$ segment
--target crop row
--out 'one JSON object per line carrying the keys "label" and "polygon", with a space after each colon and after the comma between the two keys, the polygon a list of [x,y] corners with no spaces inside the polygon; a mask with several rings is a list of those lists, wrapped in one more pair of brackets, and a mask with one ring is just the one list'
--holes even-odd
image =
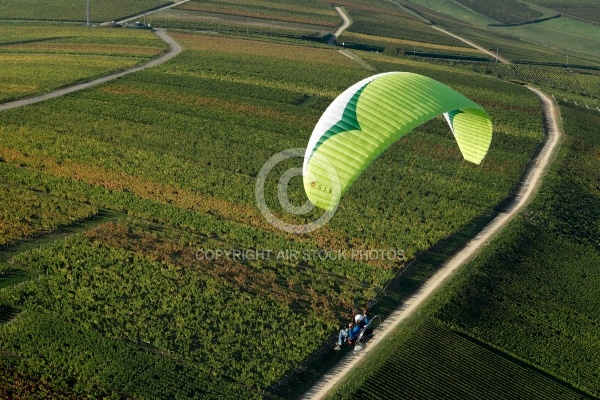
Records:
{"label": "crop row", "polygon": [[600,120],[593,112],[576,111],[563,108],[563,116],[567,135],[557,159],[538,195],[522,218],[509,228],[490,255],[477,263],[478,272],[472,275],[459,292],[440,312],[439,317],[486,342],[515,354],[593,395],[600,394],[597,373],[599,360],[589,356],[598,345],[597,334],[599,288],[598,275],[592,271],[600,262],[598,255],[600,250],[599,197],[595,186],[600,174],[596,161],[598,145],[593,133]]}
{"label": "crop row", "polygon": [[51,384],[30,371],[27,373],[22,372],[20,368],[16,366],[14,361],[9,358],[2,357],[0,360],[0,397],[7,399],[44,399],[71,400],[75,398],[75,394],[69,391]]}
{"label": "crop row", "polygon": [[503,0],[491,2],[483,2],[475,0],[458,0],[457,2],[468,8],[501,23],[508,24],[520,23],[530,21],[540,17],[541,13],[532,9],[525,4],[516,0]]}
{"label": "crop row", "polygon": [[6,187],[0,185],[0,197],[2,201],[0,205],[0,246],[21,239],[31,237],[41,232],[48,232],[81,219],[86,218],[97,213],[97,209],[93,206],[77,203],[19,188],[10,186]]}
{"label": "crop row", "polygon": [[[312,94],[317,99],[308,107],[292,105],[307,93],[289,78],[287,61],[279,59],[277,64],[292,87],[274,86],[261,71],[266,63],[263,56],[260,64],[248,66],[242,75],[237,62],[229,68],[231,57],[224,54],[211,57],[203,51],[204,67],[194,66],[194,54],[180,57],[167,71],[158,71],[122,80],[117,84],[61,100],[71,110],[59,119],[52,107],[38,106],[36,118],[29,118],[29,132],[26,139],[13,134],[12,122],[21,120],[20,112],[5,114],[5,145],[27,152],[27,161],[21,155],[14,159],[38,169],[42,166],[50,173],[74,177],[117,190],[132,190],[139,195],[165,203],[170,201],[186,208],[194,208],[187,199],[215,197],[249,207],[254,205],[254,176],[268,157],[283,148],[302,147],[325,102],[321,100],[324,91],[335,93],[340,83],[321,78],[327,86]],[[408,182],[399,179],[412,176],[418,186],[422,184],[423,168],[435,168],[429,174],[437,174],[442,192],[447,175],[469,188],[476,184],[462,178],[457,166],[458,157],[448,129],[438,122],[424,129],[437,132],[437,136],[419,135],[414,141],[409,138],[385,161],[382,175],[393,185],[388,197],[380,198],[383,186],[366,178],[361,181],[369,190],[356,192],[362,199],[351,209],[352,221],[362,208],[375,216],[377,205],[387,209],[401,198]],[[494,117],[498,122],[497,151],[485,172],[508,174],[497,192],[477,190],[477,194],[488,198],[481,206],[496,204],[489,195],[502,197],[518,174],[526,153],[521,144],[504,149],[503,126],[517,129],[514,120],[518,118],[519,136],[535,138],[539,131],[532,134],[526,130],[539,121],[535,102],[523,113],[514,113],[510,104],[518,100],[507,98],[507,110],[498,108]],[[438,149],[435,154],[443,155],[452,147],[454,152],[443,172],[440,165],[424,160],[430,167],[421,166],[419,154],[431,154],[433,147]],[[402,173],[393,165],[404,165],[397,156],[414,156],[417,167]],[[359,69],[341,69],[349,74],[345,82],[352,82],[351,74],[363,74]],[[421,222],[421,216],[409,210],[399,213]],[[461,81],[440,69],[436,73],[446,80]],[[428,223],[422,228],[431,230],[433,242],[441,234]],[[482,79],[481,86],[497,85],[496,81]],[[205,70],[220,71],[212,78],[206,77]],[[77,135],[58,134],[53,132],[77,130]],[[36,145],[45,148],[43,156],[36,155]],[[353,229],[343,222],[347,217],[338,219],[338,226]],[[437,213],[424,218],[432,222],[439,219]],[[528,138],[523,143],[530,147],[536,143]],[[486,89],[475,97],[488,98]],[[481,169],[471,169],[474,174],[481,174]],[[339,68],[330,71],[340,77]],[[247,57],[248,63],[256,63],[255,59]],[[463,218],[442,219],[457,222]],[[417,197],[420,190],[410,190]],[[144,98],[153,98],[151,105]],[[297,76],[303,73],[295,67]],[[463,83],[458,89],[469,87]],[[409,202],[401,202],[406,208]],[[117,166],[119,171],[110,172]],[[409,223],[398,226],[410,227]],[[179,95],[169,96],[174,91]]]}
{"label": "crop row", "polygon": [[586,21],[595,21],[596,23],[600,22],[600,11],[595,0],[572,0],[567,3],[555,0],[532,0],[531,3],[542,5],[567,16],[571,16],[582,19]]}
{"label": "crop row", "polygon": [[[482,73],[494,75],[502,79],[533,83],[539,85],[549,88],[564,90],[572,93],[584,95],[596,98],[600,98],[600,76],[587,73],[581,73],[567,68],[543,66],[511,64],[506,64],[486,62],[467,62],[453,61],[454,66],[463,66]],[[441,60],[440,63],[448,63]]]}
{"label": "crop row", "polygon": [[338,44],[345,45],[346,42],[351,43],[365,44],[374,46],[383,47],[389,54],[393,49],[397,53],[403,53],[410,54],[411,51],[428,52],[433,52],[447,54],[457,54],[475,56],[482,56],[479,50],[457,45],[449,45],[437,44],[420,40],[415,40],[375,36],[365,34],[346,31],[341,37],[337,39]]}
{"label": "crop row", "polygon": [[[275,44],[273,53],[257,42],[181,34],[177,37],[188,50],[166,64],[104,86],[2,115],[0,173],[5,181],[152,220],[163,233],[153,234],[151,225],[110,225],[18,255],[16,264],[38,270],[39,279],[1,290],[2,303],[25,309],[11,324],[0,327],[2,343],[39,371],[53,371],[54,380],[63,382],[73,375],[87,391],[91,382],[146,398],[145,385],[171,398],[180,392],[183,382],[166,389],[172,376],[140,371],[182,366],[198,373],[187,389],[194,393],[197,382],[211,380],[210,393],[219,385],[259,389],[267,388],[321,345],[337,328],[343,308],[354,301],[365,302],[402,267],[402,263],[381,264],[347,260],[318,259],[294,261],[269,258],[253,262],[229,261],[198,264],[194,254],[198,246],[276,250],[392,248],[405,250],[409,258],[450,234],[501,200],[510,190],[529,153],[540,138],[538,102],[522,87],[473,73],[453,74],[448,67],[431,65],[421,71],[450,84],[490,109],[497,127],[489,160],[480,168],[461,163],[452,135],[442,119],[435,119],[392,147],[348,192],[338,213],[326,227],[308,235],[285,235],[266,222],[256,209],[254,187],[257,172],[272,154],[288,148],[305,146],[311,130],[329,101],[348,86],[365,77],[367,72],[333,58],[328,50],[320,50],[303,62],[304,48]],[[278,172],[295,165],[292,160],[276,167],[267,182],[269,204],[275,203]],[[112,357],[111,345],[124,339],[123,355],[112,373],[104,360]],[[415,62],[383,57],[380,66],[418,71]],[[300,181],[290,184],[290,196],[303,199]],[[42,337],[49,324],[60,325],[61,331]],[[155,379],[154,383],[133,379],[135,373]],[[147,366],[163,356],[170,364]],[[171,232],[173,227],[185,230],[180,236]],[[85,346],[101,349],[92,356]],[[243,55],[233,51],[244,44]],[[123,372],[128,362],[136,367]],[[133,378],[131,388],[123,383]],[[262,323],[253,323],[256,314]]]}
{"label": "crop row", "polygon": [[[441,25],[446,29],[465,38],[466,37],[483,47],[491,51],[496,52],[501,56],[513,62],[538,62],[546,64],[549,63],[563,63],[566,58],[564,54],[551,48],[537,45],[513,38],[507,35],[502,34],[501,30],[507,28],[496,28],[498,32],[473,25],[463,26],[453,24],[450,26]],[[597,66],[594,61],[572,55],[571,58],[572,63]]]}
{"label": "crop row", "polygon": [[316,42],[324,42],[323,36],[334,29],[328,26],[307,24],[285,21],[252,17],[245,17],[227,14],[208,13],[176,9],[168,9],[147,17],[147,21],[154,26],[170,29],[201,31],[256,38],[262,36],[271,40],[278,37],[282,40],[295,40],[312,38]]}
{"label": "crop row", "polygon": [[116,47],[141,46],[150,47],[156,49],[162,49],[166,46],[163,41],[147,30],[131,29],[105,29],[84,27],[79,25],[45,23],[41,24],[25,23],[23,24],[15,23],[9,24],[0,24],[0,45],[14,44],[41,43],[48,41],[52,43],[57,42],[79,43],[83,47],[96,44],[112,44]]}
{"label": "crop row", "polygon": [[[239,248],[296,251],[301,252],[316,249],[339,249],[351,243],[358,249],[378,248],[377,244],[369,241],[341,237],[339,233],[326,228],[321,229],[318,233],[305,237],[294,235],[286,236],[265,223],[259,215],[245,214],[244,218],[227,215],[220,215],[215,212],[197,212],[180,208],[172,204],[158,202],[138,197],[128,191],[117,191],[75,180],[62,178],[25,169],[15,169],[5,163],[0,163],[0,170],[7,181],[50,192],[77,201],[89,202],[100,207],[110,208],[127,212],[133,215],[166,225],[181,228],[197,234],[218,238],[227,244],[227,248],[234,246]],[[401,267],[401,263],[386,264],[387,268],[374,268],[350,261],[326,260],[320,262],[320,267],[328,270],[338,276],[348,277],[362,282],[367,288],[381,284],[389,279],[394,268]]]}
{"label": "crop row", "polygon": [[0,76],[1,80],[0,87],[2,91],[0,95],[0,101],[4,102],[31,95],[46,92],[73,82],[74,81],[93,78],[120,69],[133,66],[143,60],[142,58],[126,57],[128,58],[105,56],[86,56],[63,54],[0,53]]}
{"label": "crop row", "polygon": [[[556,238],[531,225],[523,224],[516,229],[509,231],[511,244],[498,250],[502,252],[486,262],[480,270],[440,313],[439,317],[480,340],[505,350],[568,381],[572,384],[591,393],[598,394],[597,378],[594,372],[598,369],[597,361],[590,357],[590,351],[598,345],[594,333],[597,329],[598,310],[598,283],[591,268],[599,263],[598,253],[588,247],[571,243],[567,240]],[[569,258],[564,254],[573,254]]]}
{"label": "crop row", "polygon": [[535,371],[523,367],[454,333],[444,326],[434,322],[428,322],[419,327],[409,339],[402,342],[394,353],[362,384],[360,389],[351,396],[355,398],[417,398],[421,399],[448,398],[497,399],[524,397],[578,399],[576,394]]}
{"label": "crop row", "polygon": [[186,365],[172,355],[125,341],[121,338],[109,338],[97,331],[66,323],[59,315],[37,307],[23,312],[10,324],[0,325],[0,335],[2,339],[2,350],[20,358],[16,373],[21,374],[26,371],[37,379],[39,390],[45,386],[56,387],[60,392],[75,393],[77,397],[108,398],[123,397],[200,399],[216,393],[225,399],[246,398],[260,398],[257,394],[244,390],[230,381],[216,380],[216,376]]}
{"label": "crop row", "polygon": [[321,25],[331,27],[338,25],[340,19],[336,12],[331,8],[326,10],[322,8],[317,9],[304,6],[285,4],[281,4],[266,1],[260,2],[255,1],[246,3],[218,0],[211,0],[207,1],[193,1],[177,6],[177,9],[199,12],[204,12],[220,14],[226,14],[240,17],[257,18],[313,25]]}
{"label": "crop row", "polygon": [[[351,32],[387,38],[396,38],[443,45],[450,46],[465,47],[465,44],[458,40],[435,30],[423,22],[405,14],[392,15],[385,13],[375,13],[369,10],[347,7],[346,9],[352,18],[353,22],[348,31]],[[338,39],[338,43],[344,41],[351,42],[352,38],[347,38],[343,35]]]}
{"label": "crop row", "polygon": [[[176,265],[180,268],[190,269],[207,276],[239,286],[240,290],[287,305],[300,314],[305,315],[315,311],[326,322],[334,324],[341,318],[343,304],[348,304],[353,295],[361,292],[366,283],[337,274],[328,269],[328,262],[319,262],[318,256],[312,257],[308,250],[296,248],[297,257],[291,251],[279,253],[274,248],[267,252],[262,249],[245,249],[246,253],[234,253],[236,247],[220,240],[196,236],[184,231],[173,230],[168,235],[166,226],[161,233],[151,232],[151,227],[145,223],[129,224],[114,224],[110,223],[83,234],[94,243],[101,243],[115,248],[119,248],[163,262]],[[229,256],[216,254],[218,250],[231,252]]]}
{"label": "crop row", "polygon": [[160,261],[119,248],[75,236],[63,242],[37,248],[33,251],[21,253],[15,258],[15,263],[38,270],[42,279],[11,289],[5,289],[3,297],[6,302],[32,310],[38,306],[57,314],[66,324],[101,332],[108,338],[143,344],[174,356],[207,375],[231,377],[244,386],[265,388],[289,369],[309,355],[337,325],[337,321],[323,321],[327,316],[310,309],[305,311],[269,297],[254,294],[239,282],[228,282],[226,272],[219,268],[216,276],[186,265],[189,260],[178,263]]}
{"label": "crop row", "polygon": [[[69,21],[86,21],[86,4],[73,0],[61,0],[48,4],[45,3],[32,5],[31,3],[16,1],[10,1],[4,4],[0,12],[0,19],[11,19]],[[101,22],[114,20],[146,10],[170,2],[163,0],[140,0],[133,2],[124,2],[116,0],[110,0],[91,4],[91,20]]]}
{"label": "crop row", "polygon": [[6,101],[50,90],[81,80],[87,79],[132,66],[158,54],[165,49],[165,44],[152,33],[133,30],[88,29],[82,27],[36,26],[36,30],[24,25],[17,24],[9,26],[0,26],[0,80],[0,101]]}

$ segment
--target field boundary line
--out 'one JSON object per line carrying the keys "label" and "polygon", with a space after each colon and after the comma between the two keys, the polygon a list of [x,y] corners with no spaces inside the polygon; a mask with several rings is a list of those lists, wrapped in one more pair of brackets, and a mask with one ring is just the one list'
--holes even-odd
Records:
{"label": "field boundary line", "polygon": [[453,37],[467,44],[472,47],[477,49],[489,55],[494,58],[501,63],[510,64],[510,61],[487,49],[471,41],[437,26],[431,25],[432,28],[437,30],[445,34]]}
{"label": "field boundary line", "polygon": [[169,51],[161,56],[151,60],[149,62],[98,78],[43,94],[6,103],[0,104],[0,112],[7,110],[33,104],[50,99],[62,96],[67,94],[97,86],[135,72],[137,72],[154,67],[167,61],[178,55],[182,50],[181,46],[172,39],[164,30],[157,29],[153,32],[169,45]]}
{"label": "field boundary line", "polygon": [[544,115],[545,142],[539,153],[530,162],[531,167],[521,181],[517,183],[518,189],[511,203],[491,221],[455,255],[449,260],[408,299],[387,318],[383,321],[382,328],[365,348],[357,354],[351,352],[344,357],[327,373],[320,378],[301,398],[305,399],[322,399],[335,387],[339,384],[347,373],[351,370],[362,360],[386,337],[392,332],[421,305],[427,301],[430,297],[457,269],[465,264],[475,256],[532,198],[541,183],[559,144],[562,133],[558,122],[560,117],[556,103],[547,95],[534,87],[526,86],[540,98]]}
{"label": "field boundary line", "polygon": [[149,14],[155,13],[163,10],[175,7],[190,1],[191,0],[182,0],[166,6],[153,9],[136,14],[132,16],[126,17],[122,19],[118,19],[113,22],[119,23],[123,23],[138,19],[145,16]]}
{"label": "field boundary line", "polygon": [[[350,17],[341,6],[334,6],[335,9],[343,20],[343,23],[328,40],[327,44],[333,46],[338,37],[343,34],[344,31],[352,25],[352,21]],[[361,58],[357,55],[345,49],[340,49],[337,51],[344,55],[368,70],[375,71],[377,70],[367,62]]]}

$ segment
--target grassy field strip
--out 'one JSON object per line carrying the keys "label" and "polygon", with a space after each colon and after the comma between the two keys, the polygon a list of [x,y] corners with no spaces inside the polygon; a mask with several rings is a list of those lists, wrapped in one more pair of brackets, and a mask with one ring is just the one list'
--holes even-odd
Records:
{"label": "grassy field strip", "polygon": [[62,96],[66,94],[78,91],[102,84],[134,72],[138,72],[155,66],[163,63],[178,55],[182,51],[181,47],[162,30],[157,30],[156,34],[166,42],[170,48],[169,52],[160,57],[149,62],[120,72],[102,77],[97,79],[72,86],[41,95],[29,98],[11,102],[0,105],[0,111],[16,108],[40,102],[45,100]]}
{"label": "grassy field strip", "polygon": [[431,25],[432,28],[451,36],[475,48],[480,50],[485,53],[491,56],[500,62],[508,64],[510,62],[506,59],[493,52],[488,50],[481,46],[475,43],[457,35],[451,33],[439,27]]}
{"label": "grassy field strip", "polygon": [[542,99],[547,126],[544,127],[547,133],[547,140],[537,157],[531,160],[531,168],[526,176],[518,185],[519,189],[513,202],[506,209],[495,218],[474,238],[458,253],[443,266],[430,278],[414,296],[406,301],[402,307],[398,309],[385,320],[381,330],[370,343],[368,347],[356,355],[346,356],[347,360],[341,361],[303,396],[304,399],[323,399],[331,389],[336,386],[347,373],[364,358],[373,347],[395,329],[401,322],[412,314],[439,287],[450,277],[455,270],[474,257],[478,251],[528,203],[541,183],[543,176],[558,145],[561,133],[557,120],[559,118],[556,106],[548,96],[535,88],[527,87]]}
{"label": "grassy field strip", "polygon": [[348,50],[344,50],[340,49],[339,52],[347,57],[351,59],[355,62],[361,65],[366,69],[372,71],[376,71],[376,69],[367,62],[361,58],[357,55]]}
{"label": "grassy field strip", "polygon": [[178,6],[187,2],[191,0],[182,0],[172,4],[147,12],[143,12],[132,17],[131,17],[124,19],[117,20],[116,22],[121,23],[132,21],[140,18],[141,17],[167,9]]}

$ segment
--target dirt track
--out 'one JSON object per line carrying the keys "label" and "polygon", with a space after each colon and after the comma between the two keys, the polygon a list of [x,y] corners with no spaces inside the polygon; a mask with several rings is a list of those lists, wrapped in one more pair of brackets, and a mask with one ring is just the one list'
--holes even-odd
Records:
{"label": "dirt track", "polygon": [[121,77],[131,73],[139,71],[156,66],[169,60],[177,55],[182,51],[181,47],[162,30],[156,30],[155,33],[169,45],[170,49],[167,53],[158,58],[152,60],[147,63],[130,68],[123,71],[105,76],[97,79],[61,89],[48,93],[28,98],[1,104],[0,105],[0,111],[6,110],[32,104],[53,98],[59,97],[64,95],[70,93],[96,86]]}
{"label": "dirt track", "polygon": [[334,45],[335,41],[352,23],[352,22],[349,17],[341,7],[335,5],[335,9],[341,18],[342,18],[343,22],[342,24],[330,38],[328,41],[329,46],[330,45]]}
{"label": "dirt track", "polygon": [[[321,378],[303,397],[307,399],[321,399],[344,378],[346,373],[359,363],[377,344],[397,327],[400,323],[414,312],[459,267],[476,255],[479,250],[531,200],[542,180],[544,174],[558,145],[561,133],[558,122],[559,114],[554,102],[546,95],[533,87],[527,87],[539,96],[542,102],[548,126],[544,127],[547,135],[547,139],[541,151],[532,162],[532,167],[523,181],[513,203],[493,220],[457,254],[443,266],[425,283],[419,291],[386,319],[377,335],[359,355],[350,354],[328,373]],[[105,83],[125,75],[158,65],[178,55],[181,51],[181,47],[162,30],[157,30],[156,34],[168,43],[170,47],[170,51],[164,55],[145,64],[131,68],[127,70],[46,94],[12,102],[0,104],[0,111],[32,104]],[[491,55],[503,63],[507,61],[467,40],[459,38],[469,44]],[[335,35],[340,35],[350,22],[344,18],[343,13],[338,10],[344,21],[344,25]]]}
{"label": "dirt track", "polygon": [[[535,88],[526,86],[541,99],[545,116],[546,125],[544,129],[546,134],[546,140],[541,151],[530,162],[531,167],[526,175],[518,185],[519,189],[512,203],[489,223],[458,253],[444,265],[422,286],[420,290],[389,316],[384,322],[380,331],[364,350],[357,354],[351,353],[342,360],[305,393],[302,399],[320,399],[326,396],[344,377],[352,369],[389,334],[431,296],[433,292],[443,284],[453,273],[457,269],[475,256],[481,248],[487,244],[533,197],[543,178],[544,174],[559,143],[561,132],[558,122],[560,117],[556,105],[547,95]],[[453,34],[441,28],[433,26],[431,27],[458,39],[504,63],[509,63],[509,61],[469,40]]]}
{"label": "dirt track", "polygon": [[530,161],[531,168],[519,184],[519,189],[512,203],[507,206],[504,212],[500,213],[487,225],[458,253],[437,271],[421,288],[415,295],[410,298],[384,321],[381,329],[364,350],[357,354],[350,353],[316,383],[302,398],[307,399],[321,399],[342,380],[347,373],[351,370],[390,333],[422,304],[427,301],[433,292],[437,289],[461,266],[471,259],[532,199],[543,178],[545,172],[559,143],[561,132],[558,122],[559,118],[559,112],[554,102],[548,96],[537,89],[527,86],[542,100],[546,124],[544,128],[547,137],[542,149],[535,158]]}

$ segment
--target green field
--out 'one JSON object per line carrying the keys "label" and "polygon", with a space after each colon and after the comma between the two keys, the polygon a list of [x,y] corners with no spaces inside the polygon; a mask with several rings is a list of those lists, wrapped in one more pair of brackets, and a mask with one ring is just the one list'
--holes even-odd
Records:
{"label": "green field", "polygon": [[[0,207],[0,398],[241,398],[288,397],[303,390],[339,356],[330,348],[337,330],[349,317],[349,309],[374,301],[374,311],[385,316],[435,271],[441,261],[476,233],[513,188],[542,137],[542,118],[538,98],[516,81],[537,83],[564,99],[563,116],[567,136],[539,195],[524,213],[459,274],[433,302],[382,346],[333,397],[412,398],[573,398],[599,395],[596,352],[599,286],[592,266],[599,263],[598,139],[600,113],[572,105],[574,101],[599,101],[597,57],[589,41],[570,60],[581,67],[566,71],[559,65],[503,65],[487,62],[432,61],[413,52],[479,57],[472,48],[429,27],[436,13],[408,2],[341,1],[355,23],[338,41],[385,48],[385,53],[355,50],[362,64],[324,44],[325,37],[341,20],[328,1],[212,0],[191,2],[146,17],[153,26],[164,26],[185,51],[166,63],[87,90],[0,113],[0,195],[8,199]],[[348,86],[374,73],[364,68],[365,62],[377,72],[408,71],[434,77],[485,107],[494,122],[494,139],[489,153],[480,167],[464,162],[444,118],[434,118],[391,146],[364,172],[343,198],[339,210],[325,227],[307,234],[285,233],[269,223],[257,208],[255,186],[260,169],[272,155],[286,149],[305,147],[313,127],[329,103]],[[0,25],[0,102],[31,95],[134,65],[163,52],[167,46],[147,30],[91,28],[66,24],[5,22]],[[439,24],[491,47],[497,45],[514,60],[560,64],[561,52],[477,27],[464,27],[451,17],[440,17]],[[267,179],[265,200],[277,217],[299,225],[319,215],[316,209],[304,217],[285,214],[277,197],[278,177],[287,169],[299,167],[302,160],[292,158],[276,166]],[[393,250],[403,257],[392,259],[330,256],[381,249]],[[108,7],[111,15],[124,14],[160,3],[140,2]],[[300,204],[306,200],[300,179],[292,179],[288,188],[291,202]],[[552,25],[569,36],[572,25]],[[15,3],[0,12],[6,13],[24,9]]]}
{"label": "green field", "polygon": [[[471,39],[489,49],[499,50],[499,54],[513,62],[567,63],[567,53],[571,64],[593,65],[597,68],[600,61],[598,57],[600,28],[596,23],[588,24],[589,20],[576,19],[566,15],[541,22],[516,26],[486,26],[495,22],[480,14],[461,6],[457,3],[437,0],[416,0],[418,10],[428,19],[450,31]],[[580,15],[588,13],[592,21],[597,10],[588,10],[593,5],[587,0],[568,2],[568,7],[579,10]],[[483,4],[487,7],[497,7],[501,10],[511,10],[513,7],[506,7],[503,1],[497,2],[474,2]],[[555,15],[561,11],[549,8],[539,8],[544,17]],[[532,9],[539,9],[536,5],[529,2]],[[521,6],[525,6],[523,2],[518,2]],[[544,3],[544,0],[534,3]]]}
{"label": "green field", "polygon": [[[87,18],[87,6],[85,1],[75,0],[61,0],[53,1],[51,4],[34,0],[5,0],[0,11],[0,19],[54,21],[80,21],[85,22]],[[171,1],[161,0],[131,0],[127,1],[105,0],[103,1],[91,1],[90,18],[92,22],[102,22],[115,20],[141,12],[158,6],[172,3]]]}
{"label": "green field", "polygon": [[471,70],[498,77],[500,79],[524,83],[528,82],[540,87],[558,99],[579,104],[583,107],[592,108],[600,107],[600,71],[573,68],[553,67],[537,65],[519,64],[505,64],[490,62],[446,60],[436,60],[432,62],[444,65],[450,64],[454,66]]}
{"label": "green field", "polygon": [[[59,370],[71,353],[59,356],[46,340],[57,340],[39,336],[47,324],[66,321],[65,329],[80,330],[84,336],[57,331],[71,349],[80,349],[87,337],[107,352],[117,343],[134,357],[130,363],[140,369],[160,354],[172,354],[168,361],[198,375],[197,384],[211,375],[216,385],[230,385],[233,398],[243,387],[265,390],[317,349],[345,317],[345,308],[357,301],[366,301],[402,267],[402,263],[370,263],[350,260],[224,261],[221,267],[198,264],[193,253],[201,246],[255,249],[284,249],[395,248],[404,250],[408,258],[455,231],[479,213],[490,208],[509,192],[530,152],[539,140],[537,102],[522,87],[477,74],[411,62],[381,67],[426,72],[487,105],[497,123],[497,145],[483,169],[463,164],[446,124],[439,118],[397,144],[358,181],[329,227],[305,237],[283,235],[265,222],[254,206],[254,177],[266,159],[281,149],[302,146],[325,106],[342,90],[368,73],[338,52],[327,49],[180,33],[173,36],[188,50],[169,63],[100,87],[2,114],[2,177],[9,184],[44,191],[55,196],[128,213],[157,224],[160,233],[152,234],[150,222],[128,222],[39,247],[14,258],[17,266],[31,268],[47,278],[2,291],[3,302],[24,309],[2,333],[4,348],[18,356],[37,375]],[[102,353],[96,358],[74,359],[69,375],[52,374],[50,382],[81,394],[100,393],[94,383],[139,397],[146,393],[145,381],[126,385],[107,372]],[[254,337],[243,330],[253,313],[264,319],[264,333]],[[393,230],[386,224],[366,224],[382,212],[397,222]],[[253,353],[257,339],[269,345],[260,357]],[[142,282],[156,283],[156,273],[166,273],[164,283],[141,286]],[[487,104],[486,99],[499,92],[512,93]],[[486,187],[476,198],[466,194],[477,187]],[[166,388],[168,376],[159,377],[155,385]],[[244,336],[243,346],[236,344],[234,330]],[[183,300],[173,309],[171,292]],[[175,386],[168,393],[184,393],[184,386]],[[460,206],[470,196],[470,210]],[[157,315],[171,315],[158,325]],[[519,103],[523,112],[510,111]],[[30,331],[32,340],[18,333]],[[216,314],[226,302],[230,307]]]}
{"label": "green field", "polygon": [[[398,7],[390,9],[383,9],[355,4],[349,4],[345,6],[346,11],[351,15],[353,22],[348,31],[377,37],[390,38],[399,38],[412,41],[450,46],[467,47],[464,43],[456,39],[429,28],[427,23],[417,18],[413,15]],[[338,41],[352,41],[348,39],[343,34]]]}
{"label": "green field", "polygon": [[600,22],[600,10],[596,1],[594,0],[571,0],[567,2],[556,0],[527,0],[531,3],[542,6],[565,15],[565,16],[589,22],[596,23],[596,24]]}
{"label": "green field", "polygon": [[473,0],[458,0],[457,2],[465,8],[476,12],[492,19],[501,24],[517,24],[532,21],[542,17],[541,13],[529,7],[525,3],[515,0],[503,0],[491,2],[484,2]]}
{"label": "green field", "polygon": [[565,387],[539,372],[522,365],[490,348],[481,345],[449,329],[444,325],[433,319],[418,323],[411,321],[394,339],[386,342],[388,354],[375,362],[376,355],[369,360],[371,370],[360,369],[368,378],[352,376],[356,381],[350,382],[327,398],[332,399],[356,398],[361,399],[396,399],[400,398],[423,399],[456,398],[483,399],[529,398],[546,399],[550,398],[571,399],[581,399],[578,393]]}
{"label": "green field", "polygon": [[265,35],[269,40],[299,37],[311,37],[318,42],[326,35],[333,32],[341,22],[340,17],[329,3],[314,1],[286,1],[252,0],[239,1],[231,0],[213,0],[211,1],[191,1],[149,16],[147,20],[155,26],[179,29],[208,31],[220,33],[253,35],[251,36]]}
{"label": "green field", "polygon": [[166,44],[152,33],[144,30],[124,29],[94,28],[63,24],[27,24],[5,23],[0,25],[0,103],[49,91],[75,82],[87,80],[136,65],[157,55],[166,50]]}
{"label": "green field", "polygon": [[243,2],[228,0],[211,0],[207,1],[193,1],[185,3],[177,7],[178,10],[184,10],[201,13],[214,14],[228,14],[233,16],[255,18],[312,25],[322,25],[330,27],[336,26],[339,21],[339,17],[336,11],[328,5],[317,2],[304,2],[304,4],[295,2],[249,1]]}
{"label": "green field", "polygon": [[580,57],[584,54],[597,60],[600,56],[600,26],[587,24],[565,18],[556,18],[535,24],[511,27],[497,27],[491,28],[495,31],[502,34],[507,34],[532,43],[558,49],[566,59],[566,54]]}
{"label": "green field", "polygon": [[600,395],[598,359],[594,355],[599,345],[596,335],[600,318],[598,301],[600,297],[597,267],[600,263],[600,195],[597,184],[600,173],[597,162],[600,146],[595,130],[600,122],[600,116],[593,111],[562,107],[565,135],[562,147],[537,197],[518,218],[514,221],[429,304],[427,308],[398,331],[394,339],[386,341],[369,362],[349,376],[348,381],[331,398],[376,398],[380,392],[391,398],[409,397],[432,398],[451,396],[483,398],[586,398]]}
{"label": "green field", "polygon": [[97,213],[97,209],[91,206],[64,200],[16,187],[0,187],[0,198],[4,199],[0,207],[0,247],[13,241],[31,237],[41,232],[48,232],[62,226],[71,224],[75,221],[88,217]]}

